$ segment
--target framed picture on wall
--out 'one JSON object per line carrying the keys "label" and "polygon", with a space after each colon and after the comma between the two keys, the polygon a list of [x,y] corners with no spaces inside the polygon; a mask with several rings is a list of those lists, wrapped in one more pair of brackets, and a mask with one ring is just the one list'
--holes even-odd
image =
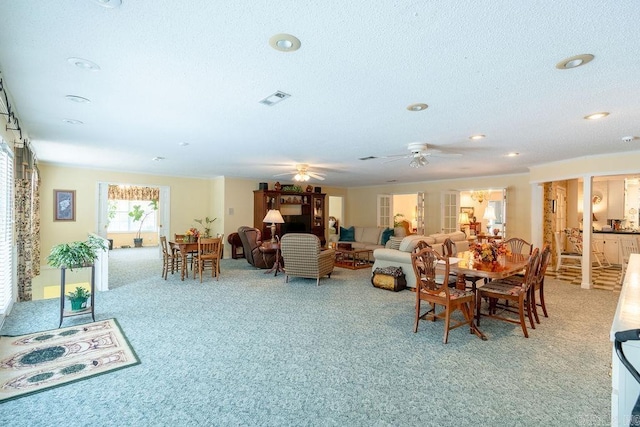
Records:
{"label": "framed picture on wall", "polygon": [[75,209],[76,201],[75,197],[76,193],[75,190],[54,190],[54,221],[75,221]]}
{"label": "framed picture on wall", "polygon": [[470,220],[471,219],[474,217],[474,207],[460,207],[460,213],[467,213]]}

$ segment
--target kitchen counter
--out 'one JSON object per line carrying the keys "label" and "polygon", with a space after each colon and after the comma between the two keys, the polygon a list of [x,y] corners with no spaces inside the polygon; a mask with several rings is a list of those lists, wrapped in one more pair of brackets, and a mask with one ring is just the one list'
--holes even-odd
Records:
{"label": "kitchen counter", "polygon": [[598,234],[623,234],[640,235],[640,231],[624,230],[600,231],[596,230],[592,232]]}

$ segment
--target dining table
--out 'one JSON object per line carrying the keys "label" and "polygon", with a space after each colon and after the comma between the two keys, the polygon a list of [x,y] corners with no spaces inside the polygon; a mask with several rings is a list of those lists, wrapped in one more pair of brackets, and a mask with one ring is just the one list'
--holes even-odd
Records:
{"label": "dining table", "polygon": [[169,242],[170,247],[172,251],[179,251],[182,258],[181,269],[181,279],[183,282],[186,274],[187,276],[187,260],[189,253],[198,251],[198,241],[188,241],[177,239]]}
{"label": "dining table", "polygon": [[[477,262],[474,251],[466,251],[458,253],[455,257],[449,258],[449,270],[457,275],[456,288],[464,290],[467,285],[467,280],[471,278],[472,290],[477,296],[477,287],[476,283],[477,279],[493,280],[506,278],[514,275],[522,271],[526,266],[529,259],[529,255],[517,254],[501,255],[495,262]],[[487,339],[486,335],[480,331],[477,325],[480,315],[479,308],[475,313],[475,320],[472,324],[472,328],[475,334],[483,340]]]}

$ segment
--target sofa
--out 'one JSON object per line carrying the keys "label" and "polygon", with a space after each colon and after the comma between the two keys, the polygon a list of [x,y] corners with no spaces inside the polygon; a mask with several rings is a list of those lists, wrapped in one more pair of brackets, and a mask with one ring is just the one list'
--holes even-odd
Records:
{"label": "sofa", "polygon": [[383,227],[371,226],[366,227],[360,226],[351,226],[353,227],[346,228],[340,227],[340,232],[338,235],[330,234],[329,237],[330,242],[343,243],[350,243],[353,249],[366,249],[373,250],[381,248],[384,248],[384,243],[382,243],[382,233],[387,229]]}
{"label": "sofa", "polygon": [[457,252],[461,252],[469,250],[469,243],[464,232],[458,231],[451,233],[439,233],[426,236],[422,235],[410,235],[400,239],[396,238],[391,238],[384,247],[375,249],[373,254],[375,259],[372,269],[372,275],[377,267],[383,268],[392,266],[397,267],[401,267],[405,275],[407,287],[415,288],[416,278],[411,261],[411,253],[414,249],[417,243],[422,240],[431,245],[437,252],[443,254],[443,243],[448,237],[455,243]]}

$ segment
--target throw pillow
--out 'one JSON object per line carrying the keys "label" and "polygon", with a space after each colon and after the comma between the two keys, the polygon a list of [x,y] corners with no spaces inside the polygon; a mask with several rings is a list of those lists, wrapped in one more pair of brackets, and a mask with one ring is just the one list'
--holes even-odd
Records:
{"label": "throw pillow", "polygon": [[380,244],[384,246],[390,238],[390,237],[394,236],[394,230],[390,228],[386,228],[381,234],[381,239]]}
{"label": "throw pillow", "polygon": [[399,250],[400,245],[403,239],[403,237],[397,237],[393,236],[395,237],[390,237],[389,241],[389,245],[388,248],[390,249],[394,249]]}
{"label": "throw pillow", "polygon": [[339,240],[343,242],[354,242],[355,240],[355,230],[353,226],[346,228],[340,227],[340,238]]}

